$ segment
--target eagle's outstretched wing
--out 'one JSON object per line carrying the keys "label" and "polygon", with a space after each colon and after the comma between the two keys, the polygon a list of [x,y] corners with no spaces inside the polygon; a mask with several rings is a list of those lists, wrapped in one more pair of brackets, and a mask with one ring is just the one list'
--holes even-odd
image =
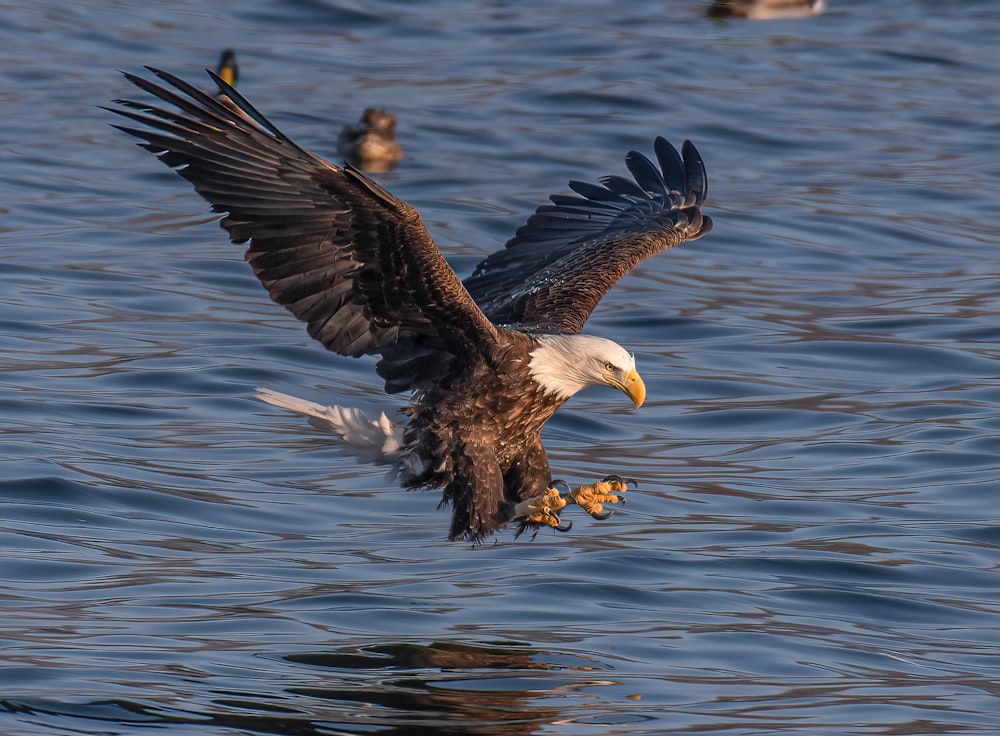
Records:
{"label": "eagle's outstretched wing", "polygon": [[171,108],[118,99],[121,109],[109,108],[145,127],[116,126],[145,142],[140,144],[192,183],[215,211],[227,213],[221,223],[235,243],[251,241],[245,256],[272,298],[308,324],[309,334],[341,355],[383,354],[378,368],[388,391],[427,388],[461,370],[471,356],[488,352],[497,339],[496,329],[477,307],[432,240],[416,210],[350,166],[336,167],[296,145],[260,114],[238,92],[209,71],[226,100],[219,100],[167,72],[149,68],[165,85],[126,72],[127,79]]}
{"label": "eagle's outstretched wing", "polygon": [[552,195],[552,204],[540,206],[502,250],[489,255],[463,283],[492,322],[527,330],[578,333],[599,301],[628,272],[645,259],[661,251],[708,233],[712,221],[699,210],[707,194],[707,179],[703,161],[692,143],[685,140],[680,153],[661,136],[653,142],[659,168],[637,151],[628,152],[625,162],[635,181],[615,175],[601,178],[603,186],[571,180],[569,187],[580,196]]}

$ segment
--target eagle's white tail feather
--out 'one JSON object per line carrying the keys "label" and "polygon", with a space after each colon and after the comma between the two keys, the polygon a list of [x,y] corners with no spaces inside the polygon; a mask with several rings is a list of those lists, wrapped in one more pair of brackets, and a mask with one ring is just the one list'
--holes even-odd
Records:
{"label": "eagle's white tail feather", "polygon": [[411,470],[412,460],[404,455],[403,426],[393,423],[384,412],[367,412],[361,409],[336,406],[326,406],[266,388],[257,387],[257,398],[269,404],[320,420],[342,438],[353,454],[365,461],[392,465],[397,469]]}

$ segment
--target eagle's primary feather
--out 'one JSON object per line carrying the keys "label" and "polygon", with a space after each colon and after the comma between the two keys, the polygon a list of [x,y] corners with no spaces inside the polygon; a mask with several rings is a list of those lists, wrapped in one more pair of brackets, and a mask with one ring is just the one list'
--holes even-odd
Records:
{"label": "eagle's primary feather", "polygon": [[352,356],[380,354],[377,368],[388,392],[412,391],[412,400],[400,422],[337,407],[324,407],[265,390],[262,399],[329,423],[361,457],[393,465],[406,487],[440,487],[453,510],[450,538],[482,539],[509,521],[514,505],[545,493],[552,481],[539,430],[564,401],[586,385],[609,385],[624,391],[638,407],[646,394],[632,356],[611,340],[577,334],[600,299],[626,273],[649,256],[708,232],[712,221],[699,211],[708,190],[703,162],[693,145],[685,141],[679,154],[663,137],[654,141],[656,164],[634,150],[625,157],[632,179],[610,175],[597,184],[570,182],[574,195],[553,195],[502,249],[486,258],[463,283],[449,267],[415,209],[351,166],[335,166],[293,143],[235,90],[209,71],[223,97],[217,98],[169,73],[150,68],[160,83],[127,72],[124,77],[168,106],[120,100],[114,111],[142,127],[118,126],[190,182],[218,213],[233,243],[250,242],[245,257],[272,298],[306,323],[310,334],[335,353]]}

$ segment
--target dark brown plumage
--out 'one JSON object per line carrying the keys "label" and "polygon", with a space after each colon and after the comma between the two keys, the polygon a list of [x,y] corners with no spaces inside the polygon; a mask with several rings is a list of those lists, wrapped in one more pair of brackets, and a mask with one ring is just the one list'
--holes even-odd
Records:
{"label": "dark brown plumage", "polygon": [[[607,176],[601,185],[570,182],[578,196],[557,195],[534,214],[502,251],[489,255],[463,285],[438,250],[416,210],[349,165],[335,166],[298,147],[213,73],[225,104],[173,75],[150,68],[164,85],[127,73],[125,78],[171,107],[121,100],[115,111],[143,127],[114,126],[143,140],[142,145],[189,181],[223,218],[221,223],[235,243],[251,241],[245,256],[272,298],[308,324],[308,333],[336,353],[353,356],[381,354],[376,368],[388,392],[415,391],[404,423],[337,407],[324,407],[262,389],[264,400],[329,422],[357,454],[394,466],[407,487],[441,487],[454,509],[450,537],[481,539],[511,520],[514,505],[543,495],[552,482],[540,428],[568,397],[587,385],[610,385],[627,393],[638,406],[646,393],[631,356],[613,341],[577,335],[600,298],[635,265],[655,253],[708,232],[712,222],[699,211],[708,189],[703,164],[694,146],[686,141],[680,155],[661,137],[653,143],[659,167],[634,151],[625,160],[634,180]],[[531,527],[540,516],[516,519]]]}

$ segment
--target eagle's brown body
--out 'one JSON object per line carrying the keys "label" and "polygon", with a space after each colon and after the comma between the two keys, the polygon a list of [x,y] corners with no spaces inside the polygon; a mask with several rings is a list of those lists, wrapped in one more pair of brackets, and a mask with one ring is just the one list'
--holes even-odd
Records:
{"label": "eagle's brown body", "polygon": [[575,195],[553,195],[502,249],[487,257],[464,283],[456,276],[432,240],[416,210],[349,165],[333,166],[294,144],[230,87],[216,77],[224,103],[166,72],[151,70],[165,85],[126,73],[128,80],[172,107],[159,107],[120,99],[116,112],[141,124],[142,128],[121,127],[193,185],[224,217],[221,223],[235,243],[250,242],[245,256],[271,297],[308,325],[309,334],[333,352],[346,356],[381,355],[377,368],[388,393],[412,392],[407,422],[401,426],[269,391],[262,399],[329,421],[348,444],[375,446],[374,460],[396,465],[408,487],[441,487],[454,512],[449,537],[481,539],[513,519],[532,525],[534,518],[512,517],[512,506],[545,493],[553,481],[539,434],[543,425],[569,396],[588,385],[609,385],[626,392],[638,407],[646,393],[630,354],[614,342],[578,334],[595,305],[622,276],[647,257],[708,232],[712,222],[699,211],[708,189],[703,164],[694,146],[686,141],[680,153],[660,137],[654,143],[657,164],[633,151],[625,159],[633,178],[605,177],[600,185],[571,181]]}
{"label": "eagle's brown body", "polygon": [[450,533],[451,538],[461,537],[470,529],[476,534],[486,533],[505,523],[514,504],[541,495],[552,481],[547,455],[540,438],[541,428],[564,401],[545,393],[529,374],[529,353],[535,346],[535,340],[526,334],[501,329],[501,343],[491,361],[479,363],[469,375],[447,389],[433,389],[420,396],[408,410],[410,423],[404,438],[424,456],[440,460],[431,464],[424,475],[406,479],[403,484],[412,487],[442,487],[445,498],[455,508]]}

